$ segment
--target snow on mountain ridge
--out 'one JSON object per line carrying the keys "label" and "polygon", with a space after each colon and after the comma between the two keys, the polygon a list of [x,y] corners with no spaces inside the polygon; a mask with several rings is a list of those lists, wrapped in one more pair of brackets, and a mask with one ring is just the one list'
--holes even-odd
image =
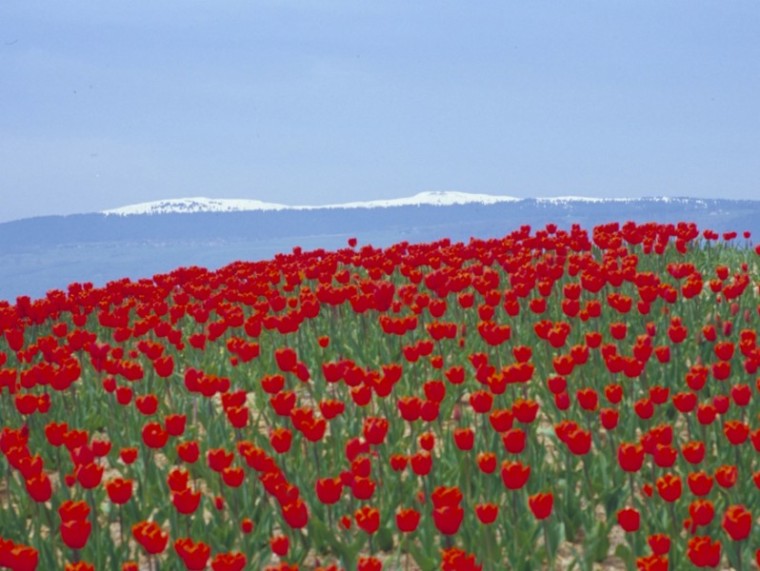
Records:
{"label": "snow on mountain ridge", "polygon": [[[502,195],[493,195],[446,191],[428,191],[404,198],[352,202],[323,205],[288,205],[249,199],[228,199],[199,197],[170,199],[134,204],[102,211],[102,214],[126,216],[131,215],[182,213],[215,212],[267,211],[372,208],[383,208],[403,206],[420,206],[424,205],[445,206],[471,204],[481,204],[485,205],[508,202],[519,202],[531,199]],[[644,198],[607,198],[572,196],[559,196],[557,197],[538,197],[534,199],[538,202],[556,204],[560,203],[581,202],[599,203],[608,202],[627,202],[643,200],[668,202],[688,199],[662,197]]]}
{"label": "snow on mountain ridge", "polygon": [[424,205],[442,206],[473,203],[490,204],[501,202],[511,202],[521,200],[515,197],[445,191],[428,191],[404,198],[381,200],[352,202],[326,205],[296,205],[292,206],[249,199],[221,199],[201,197],[170,199],[134,204],[103,211],[102,214],[125,215],[205,212],[263,211],[268,210],[308,210],[350,208],[367,208]]}
{"label": "snow on mountain ridge", "polygon": [[281,210],[289,208],[286,204],[267,203],[262,201],[245,199],[218,199],[203,197],[194,197],[190,198],[168,199],[135,204],[108,210],[102,212],[103,214],[126,215],[206,212],[227,212],[257,210]]}
{"label": "snow on mountain ridge", "polygon": [[449,191],[430,191],[419,193],[410,197],[394,199],[354,202],[307,208],[366,208],[381,207],[427,205],[443,206],[473,203],[488,204],[493,204],[501,202],[513,202],[522,200],[518,197],[468,193]]}

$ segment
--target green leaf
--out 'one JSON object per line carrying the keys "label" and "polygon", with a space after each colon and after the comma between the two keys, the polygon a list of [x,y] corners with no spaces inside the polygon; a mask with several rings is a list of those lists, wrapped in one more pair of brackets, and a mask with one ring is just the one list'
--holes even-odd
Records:
{"label": "green leaf", "polygon": [[547,532],[550,544],[550,548],[555,553],[561,542],[565,540],[565,526],[563,522],[552,521],[554,522],[548,522]]}
{"label": "green leaf", "polygon": [[383,527],[378,530],[375,540],[375,545],[382,551],[387,552],[392,550],[394,546],[393,533],[387,528]]}
{"label": "green leaf", "polygon": [[418,546],[414,543],[410,543],[408,546],[409,552],[416,563],[422,571],[435,571],[437,567],[436,562],[432,559],[426,556]]}
{"label": "green leaf", "polygon": [[604,525],[599,522],[593,529],[586,541],[586,551],[594,562],[601,562],[606,558],[609,550],[610,544],[608,535],[608,531]]}
{"label": "green leaf", "polygon": [[606,515],[608,519],[615,513],[621,505],[625,495],[622,492],[623,486],[619,486],[604,496],[604,506]]}
{"label": "green leaf", "polygon": [[627,545],[623,544],[619,544],[614,551],[614,555],[624,560],[629,566],[633,566],[633,554],[631,550]]}
{"label": "green leaf", "polygon": [[349,546],[340,542],[335,534],[329,532],[326,526],[320,521],[316,519],[310,520],[310,525],[315,537],[327,542],[330,546],[341,558],[353,560],[355,556],[354,550],[352,549],[353,545]]}

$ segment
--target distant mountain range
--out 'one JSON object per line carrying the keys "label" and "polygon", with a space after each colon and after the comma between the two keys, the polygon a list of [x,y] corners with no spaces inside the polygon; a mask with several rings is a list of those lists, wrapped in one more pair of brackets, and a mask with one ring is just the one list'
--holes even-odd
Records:
{"label": "distant mountain range", "polygon": [[424,242],[447,237],[455,241],[502,236],[525,224],[540,228],[551,222],[568,229],[575,222],[590,230],[594,225],[615,221],[695,222],[701,230],[752,232],[756,239],[760,234],[760,201],[742,200],[674,198],[607,199],[575,197],[521,199],[513,197],[451,192],[428,192],[401,199],[320,206],[290,206],[251,200],[195,198],[165,200],[134,205],[98,213],[30,218],[0,224],[0,299],[14,300],[17,295],[44,296],[49,289],[65,289],[70,282],[92,282],[98,286],[123,277],[138,279],[169,271],[177,267],[195,265],[216,268],[239,259],[264,259],[299,246],[306,250],[320,248],[333,249],[344,247],[349,237],[357,237],[360,243],[383,247],[399,241]]}

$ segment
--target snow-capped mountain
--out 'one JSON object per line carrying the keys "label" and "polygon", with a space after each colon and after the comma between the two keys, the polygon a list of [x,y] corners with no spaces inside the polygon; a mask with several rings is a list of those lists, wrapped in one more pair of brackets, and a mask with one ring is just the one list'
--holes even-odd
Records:
{"label": "snow-capped mountain", "polygon": [[541,197],[532,199],[503,195],[495,195],[447,191],[427,191],[408,197],[392,199],[363,201],[321,205],[289,205],[249,199],[229,199],[200,197],[169,199],[133,204],[103,211],[102,214],[122,216],[214,212],[281,211],[285,210],[300,211],[346,209],[356,209],[383,208],[409,206],[449,206],[473,204],[486,205],[532,201],[544,205],[566,205],[574,203],[627,203],[644,201],[668,203],[675,202],[687,202],[704,205],[704,201],[686,198],[657,197],[647,198],[608,198],[573,196]]}
{"label": "snow-capped mountain", "polygon": [[516,197],[446,191],[428,191],[404,198],[321,205],[287,205],[247,199],[223,199],[200,197],[170,199],[134,204],[103,211],[106,215],[130,215],[209,212],[227,212],[338,209],[357,208],[381,208],[405,206],[421,206],[425,205],[446,206],[469,204],[494,204],[504,202],[513,202],[522,200]]}

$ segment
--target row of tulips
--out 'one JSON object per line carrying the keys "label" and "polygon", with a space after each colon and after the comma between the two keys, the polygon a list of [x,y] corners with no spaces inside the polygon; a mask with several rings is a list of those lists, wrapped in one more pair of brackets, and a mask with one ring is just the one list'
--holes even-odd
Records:
{"label": "row of tulips", "polygon": [[755,516],[760,508],[760,431],[755,393],[760,387],[758,248],[752,249],[748,234],[701,232],[692,224],[626,224],[571,229],[523,227],[501,239],[359,248],[354,240],[338,252],[296,250],[268,261],[236,263],[214,272],[193,266],[143,280],[71,285],[41,299],[0,303],[0,566],[12,569],[302,569],[535,569],[546,563],[588,569],[614,555],[632,569],[660,570],[729,565],[741,570],[759,555]]}

